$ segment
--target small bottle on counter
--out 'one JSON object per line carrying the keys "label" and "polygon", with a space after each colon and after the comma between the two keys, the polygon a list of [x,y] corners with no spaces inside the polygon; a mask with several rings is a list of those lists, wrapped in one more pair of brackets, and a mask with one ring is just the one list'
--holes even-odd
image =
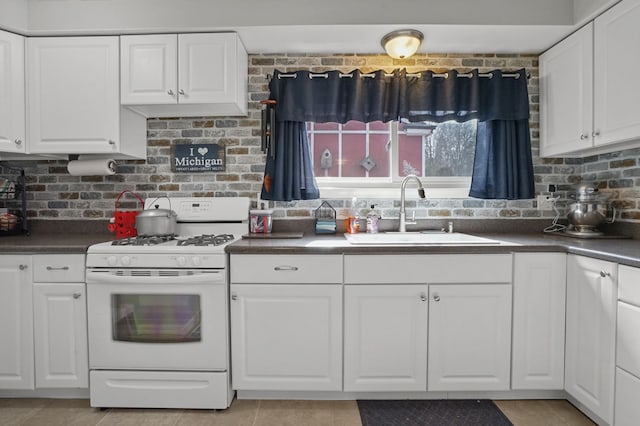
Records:
{"label": "small bottle on counter", "polygon": [[379,216],[374,209],[375,205],[372,204],[370,207],[372,209],[368,213],[366,217],[366,233],[378,233],[379,227]]}

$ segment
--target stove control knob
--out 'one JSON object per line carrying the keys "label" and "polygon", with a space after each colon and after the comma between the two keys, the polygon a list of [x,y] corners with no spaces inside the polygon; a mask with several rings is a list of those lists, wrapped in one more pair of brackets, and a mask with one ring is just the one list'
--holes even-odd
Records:
{"label": "stove control knob", "polygon": [[186,264],[186,258],[182,256],[180,256],[176,258],[176,261],[179,266],[185,266]]}
{"label": "stove control knob", "polygon": [[129,256],[122,256],[121,261],[122,265],[125,266],[129,266],[131,264],[131,260]]}
{"label": "stove control knob", "polygon": [[201,264],[201,258],[199,257],[193,257],[192,260],[192,264],[195,266],[200,266]]}
{"label": "stove control knob", "polygon": [[117,260],[116,256],[111,255],[113,256],[108,256],[106,260],[107,260],[107,264],[110,266],[116,266],[117,262]]}

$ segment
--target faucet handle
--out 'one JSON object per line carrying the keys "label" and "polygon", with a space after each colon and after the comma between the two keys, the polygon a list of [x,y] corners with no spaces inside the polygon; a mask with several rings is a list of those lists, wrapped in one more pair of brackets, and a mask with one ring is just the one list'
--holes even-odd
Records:
{"label": "faucet handle", "polygon": [[415,215],[415,211],[412,211],[411,220],[409,220],[405,221],[405,224],[415,225],[416,224]]}

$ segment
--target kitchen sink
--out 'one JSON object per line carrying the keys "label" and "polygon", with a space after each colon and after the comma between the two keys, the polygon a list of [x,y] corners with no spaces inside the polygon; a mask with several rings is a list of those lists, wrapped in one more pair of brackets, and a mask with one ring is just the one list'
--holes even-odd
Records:
{"label": "kitchen sink", "polygon": [[389,232],[385,233],[369,234],[370,233],[349,234],[343,234],[350,244],[361,245],[474,245],[483,244],[488,245],[501,243],[495,240],[462,233],[428,232],[429,233],[411,232]]}

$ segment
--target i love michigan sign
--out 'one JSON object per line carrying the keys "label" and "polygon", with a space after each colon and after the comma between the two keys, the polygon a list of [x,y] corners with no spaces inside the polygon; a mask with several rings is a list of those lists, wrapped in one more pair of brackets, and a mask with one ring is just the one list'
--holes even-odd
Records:
{"label": "i love michigan sign", "polygon": [[172,171],[177,172],[214,172],[225,171],[226,164],[224,147],[218,144],[179,144],[175,146],[172,162]]}

